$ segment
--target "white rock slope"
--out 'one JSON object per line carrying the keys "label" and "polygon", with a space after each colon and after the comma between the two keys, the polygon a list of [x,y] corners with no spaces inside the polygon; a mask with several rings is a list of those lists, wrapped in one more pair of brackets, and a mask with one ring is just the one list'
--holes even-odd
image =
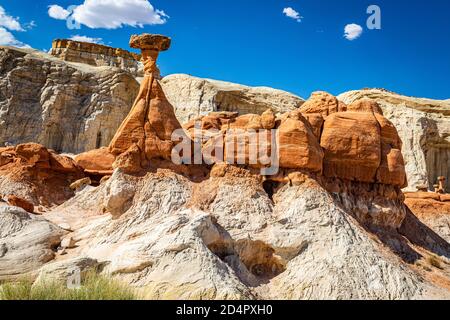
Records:
{"label": "white rock slope", "polygon": [[[264,190],[258,177],[240,177],[234,176],[214,177],[195,183],[184,177],[169,171],[161,169],[144,177],[132,177],[116,171],[108,182],[94,189],[87,189],[61,207],[48,214],[47,218],[57,222],[76,218],[73,237],[79,248],[68,250],[68,258],[85,257],[106,265],[104,271],[139,288],[147,299],[228,299],[259,298],[290,299],[413,299],[431,297],[450,298],[450,292],[427,280],[374,236],[369,233],[326,191],[312,178],[296,185],[286,185],[276,190],[272,201]],[[401,240],[391,239],[393,247],[403,248]],[[114,211],[114,215],[102,213],[105,206]],[[448,246],[442,249],[445,255],[450,255]]]}
{"label": "white rock slope", "polygon": [[174,74],[164,77],[161,84],[168,99],[175,109],[176,114],[181,123],[185,123],[194,118],[215,111],[236,111],[242,114],[246,114],[251,113],[260,114],[268,109],[272,109],[276,113],[282,113],[293,110],[301,106],[305,100],[285,91],[264,87],[252,87],[221,81],[199,78],[183,74]]}
{"label": "white rock slope", "polygon": [[46,263],[54,259],[56,249],[60,243],[60,239],[64,232],[62,229],[42,217],[32,215],[20,208],[8,206],[0,203],[0,280],[10,280],[16,278],[22,278],[29,274],[30,276]]}
{"label": "white rock slope", "polygon": [[9,143],[15,144],[27,142],[36,142],[60,152],[78,153],[107,145],[130,109],[139,89],[139,85],[132,75],[125,71],[109,67],[94,67],[85,64],[66,62],[42,52],[8,47],[0,47],[0,146]]}

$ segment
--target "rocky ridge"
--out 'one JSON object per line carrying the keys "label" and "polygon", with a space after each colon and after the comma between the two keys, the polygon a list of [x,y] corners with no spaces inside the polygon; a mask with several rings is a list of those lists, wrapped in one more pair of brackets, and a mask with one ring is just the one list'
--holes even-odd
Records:
{"label": "rocky ridge", "polygon": [[51,55],[59,58],[64,61],[81,63],[96,66],[104,66],[115,67],[129,72],[136,77],[141,77],[143,74],[143,67],[140,62],[141,56],[137,54],[118,48],[114,48],[99,44],[82,42],[65,39],[55,39],[52,44]]}
{"label": "rocky ridge", "polygon": [[97,67],[63,61],[41,52],[0,46],[0,145],[35,142],[60,152],[78,153],[108,145],[120,124],[128,113],[130,106],[138,92],[139,86],[136,80],[128,72],[107,67]]}
{"label": "rocky ridge", "polygon": [[241,115],[248,114],[261,114],[269,108],[276,114],[295,110],[303,104],[303,99],[287,92],[266,87],[252,87],[216,80],[199,78],[183,74],[174,74],[164,77],[161,82],[161,85],[167,98],[174,108],[177,118],[182,124],[200,116],[204,116],[212,112],[237,112]]}

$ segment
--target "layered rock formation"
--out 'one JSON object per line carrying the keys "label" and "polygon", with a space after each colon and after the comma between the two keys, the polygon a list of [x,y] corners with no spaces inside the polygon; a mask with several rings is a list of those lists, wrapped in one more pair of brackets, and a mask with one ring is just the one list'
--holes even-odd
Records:
{"label": "layered rock formation", "polygon": [[[195,119],[184,125],[192,140],[199,138],[195,135],[200,133],[205,137],[213,138],[204,143],[202,147],[204,152],[203,156],[206,160],[206,154],[211,148],[218,147],[224,150],[224,158],[220,159],[216,157],[208,158],[208,164],[219,163],[226,161],[236,164],[249,165],[255,168],[262,168],[276,165],[288,169],[303,169],[321,173],[322,169],[323,152],[308,121],[298,112],[287,113],[277,120],[270,108],[260,116],[256,114],[243,115],[238,117],[236,113],[224,112],[219,112]],[[267,163],[269,159],[277,163]],[[220,137],[220,142],[216,141]]]}
{"label": "layered rock formation", "polygon": [[[35,205],[43,205],[47,207],[54,205],[58,205],[66,201],[75,194],[70,188],[70,184],[84,176],[83,170],[75,164],[71,158],[60,155],[38,144],[30,143],[28,144],[23,144],[13,147],[0,148],[0,196],[12,198],[19,197]],[[16,205],[21,201],[16,200],[9,203]],[[33,212],[32,208],[26,211]],[[23,208],[24,206],[18,205]]]}
{"label": "layered rock formation", "polygon": [[[226,160],[230,159],[227,155],[227,146],[239,143],[244,154],[242,158],[246,161],[238,164],[250,165],[251,150],[249,137],[245,137],[245,133],[249,130],[274,130],[268,135],[277,135],[277,140],[271,142],[271,138],[265,140],[270,144],[264,148],[270,155],[270,149],[277,148],[277,157],[280,168],[287,169],[307,170],[315,172],[322,172],[327,178],[339,178],[351,181],[375,183],[405,187],[407,184],[403,158],[401,153],[402,143],[393,124],[383,117],[381,109],[376,102],[367,101],[357,102],[347,107],[330,94],[323,92],[316,92],[300,109],[282,115],[275,121],[262,121],[263,116],[252,114],[236,117],[226,113],[216,113],[212,115],[194,119],[184,126],[195,141],[195,126],[197,122],[202,134],[208,136],[203,132],[213,129],[221,132],[215,134],[222,136]],[[269,109],[264,115],[266,119],[276,119]],[[232,158],[232,163],[237,163],[237,156]],[[211,148],[207,142],[202,149]],[[261,139],[258,146],[262,148]],[[214,132],[209,135],[214,136]],[[257,168],[265,165],[261,164]]]}
{"label": "layered rock formation", "polygon": [[93,66],[104,66],[115,67],[129,72],[136,77],[140,77],[143,76],[143,67],[140,62],[141,56],[137,54],[118,48],[114,48],[99,44],[82,42],[65,39],[57,39],[52,42],[52,47],[50,54],[61,59],[61,60],[86,64]]}
{"label": "layered rock formation", "polygon": [[426,184],[433,191],[433,185],[438,176],[445,176],[448,182],[450,178],[450,105],[448,100],[443,101],[402,96],[385,90],[377,89],[369,89],[367,90],[351,91],[341,95],[337,98],[348,104],[363,99],[369,99],[377,102],[383,111],[384,116],[392,122],[397,130],[403,143],[402,151],[405,162],[409,191],[414,191],[418,185]]}
{"label": "layered rock formation", "polygon": [[36,142],[60,152],[78,153],[108,145],[120,124],[128,113],[134,99],[138,92],[139,84],[128,72],[108,67],[93,67],[86,65],[65,62],[41,52],[7,47],[0,47],[0,145]]}
{"label": "layered rock formation", "polygon": [[237,112],[242,115],[250,113],[257,114],[261,114],[269,108],[275,113],[282,113],[294,110],[301,106],[305,100],[287,92],[266,87],[250,87],[227,82],[208,79],[204,79],[182,74],[175,74],[164,77],[161,82],[162,87],[170,103],[174,106],[177,117],[181,123],[185,123],[197,117],[206,115],[212,112],[221,112],[226,111]]}
{"label": "layered rock formation", "polygon": [[416,216],[423,222],[437,233],[448,242],[450,242],[450,194],[438,194],[430,192],[409,192],[405,194],[405,203],[414,214]]}
{"label": "layered rock formation", "polygon": [[[146,299],[392,299],[449,298],[449,292],[438,276],[446,278],[445,272],[430,265],[426,258],[432,255],[440,255],[443,262],[450,253],[449,245],[430,230],[415,233],[419,240],[426,239],[421,245],[411,244],[407,237],[380,225],[377,233],[370,233],[354,219],[355,209],[364,205],[371,208],[373,217],[395,210],[392,203],[377,204],[348,190],[346,199],[344,189],[331,195],[311,174],[306,174],[294,184],[280,184],[274,191],[271,197],[266,193],[261,175],[232,166],[214,166],[210,176],[199,183],[191,181],[188,177],[166,169],[158,169],[143,176],[131,176],[117,169],[108,182],[94,189],[86,189],[64,205],[45,215],[56,224],[66,223],[72,226],[77,247],[67,251],[67,261],[76,257],[84,257],[106,264],[104,271],[136,286]],[[354,209],[344,206],[353,193],[355,197]],[[367,184],[367,194],[375,194]]]}
{"label": "layered rock formation", "polygon": [[[122,157],[118,159],[117,167],[128,167],[129,170],[133,171],[148,167],[149,160],[157,158],[171,160],[171,153],[174,143],[172,140],[172,133],[176,130],[182,127],[175,116],[173,108],[167,100],[161,87],[158,81],[154,76],[154,72],[156,67],[156,60],[160,51],[167,50],[170,46],[170,38],[156,35],[143,35],[141,36],[133,36],[130,41],[130,47],[141,49],[144,63],[145,76],[138,95],[130,113],[119,128],[110,145],[109,150],[111,154]],[[132,158],[138,156],[137,160]]]}

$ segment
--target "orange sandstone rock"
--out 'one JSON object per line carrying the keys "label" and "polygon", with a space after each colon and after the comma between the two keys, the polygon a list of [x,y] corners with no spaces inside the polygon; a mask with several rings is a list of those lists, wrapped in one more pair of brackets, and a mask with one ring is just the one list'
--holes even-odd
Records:
{"label": "orange sandstone rock", "polygon": [[427,224],[435,222],[440,217],[450,215],[450,203],[446,201],[440,201],[435,199],[419,197],[407,197],[405,200],[405,205],[421,220]]}
{"label": "orange sandstone rock", "polygon": [[[401,141],[394,126],[382,116],[382,112],[377,103],[370,100],[360,100],[348,106],[332,95],[325,92],[315,92],[300,109],[284,114],[277,118],[270,109],[261,115],[251,114],[240,116],[232,112],[217,112],[192,120],[183,127],[192,139],[199,140],[195,133],[201,133],[203,137],[213,137],[211,141],[201,140],[201,150],[214,150],[216,141],[219,146],[224,146],[225,161],[257,167],[268,165],[253,161],[263,156],[268,156],[276,149],[279,153],[279,167],[287,169],[302,169],[317,172],[323,172],[326,177],[370,183],[377,183],[398,186],[406,186],[406,181],[403,158],[401,152]],[[88,172],[94,170],[98,172],[119,168],[131,173],[140,171],[161,160],[171,160],[171,154],[176,142],[172,142],[172,133],[181,127],[175,116],[173,108],[166,98],[158,80],[153,76],[159,52],[170,48],[170,38],[158,35],[145,34],[131,37],[130,47],[142,49],[142,57],[145,67],[145,76],[138,95],[131,111],[118,130],[108,149],[95,150],[78,156],[75,161]],[[268,131],[256,140],[248,135],[252,132],[260,132],[264,129]],[[274,148],[271,129],[275,129],[278,139],[277,149]],[[1,153],[0,161],[5,163],[12,161]],[[209,164],[216,163],[213,151],[208,157],[212,157]]]}
{"label": "orange sandstone rock", "polygon": [[322,115],[317,113],[306,113],[302,115],[308,120],[309,124],[310,123],[313,130],[313,132],[317,138],[318,139],[320,139],[321,134],[324,121],[324,119]]}
{"label": "orange sandstone rock", "polygon": [[125,152],[119,155],[116,160],[113,164],[113,169],[119,168],[125,172],[125,173],[132,174],[140,172],[142,170],[143,154],[141,149],[135,144],[134,144]]}
{"label": "orange sandstone rock", "polygon": [[251,129],[255,130],[262,129],[262,127],[261,116],[256,114],[247,114],[238,117],[234,119],[235,120],[229,123],[229,124],[225,126],[228,130],[228,128],[233,129]]}
{"label": "orange sandstone rock", "polygon": [[393,124],[382,115],[378,105],[369,100],[363,100],[362,102],[353,104],[348,107],[350,111],[331,114],[325,121],[321,139],[321,145],[325,150],[324,173],[326,177],[334,177],[363,182],[373,182],[403,187],[407,185],[403,156],[401,152],[402,144],[396,129]]}
{"label": "orange sandstone rock", "polygon": [[295,115],[290,115],[287,119],[283,120],[278,128],[279,142],[279,162],[281,168],[300,169],[304,169],[318,172],[322,172],[323,159],[324,155],[321,147],[317,139],[309,122],[299,113]]}
{"label": "orange sandstone rock", "polygon": [[377,182],[387,184],[395,185],[403,188],[407,186],[406,174],[403,156],[401,152],[402,144],[401,140],[395,127],[391,122],[378,113],[374,113],[380,127],[381,145],[381,162],[377,172]]}
{"label": "orange sandstone rock", "polygon": [[406,199],[422,199],[431,200],[440,201],[440,195],[436,193],[432,192],[405,192],[404,194]]}
{"label": "orange sandstone rock", "polygon": [[190,131],[197,125],[197,129],[206,130],[210,130],[212,129],[217,130],[221,130],[222,128],[226,129],[230,123],[234,121],[238,116],[238,112],[229,112],[225,111],[223,112],[212,112],[207,115],[196,118],[183,125],[183,128]]}
{"label": "orange sandstone rock", "polygon": [[275,122],[276,118],[272,110],[271,109],[267,109],[261,116],[261,124],[263,129],[272,129],[274,128],[276,123]]}
{"label": "orange sandstone rock", "polygon": [[312,113],[317,114],[321,114],[324,118],[333,113],[346,111],[345,104],[339,102],[337,98],[330,94],[326,92],[319,91],[312,93],[311,97],[300,107],[300,111],[304,114],[308,114]]}
{"label": "orange sandstone rock", "polygon": [[167,50],[170,46],[170,38],[158,35],[144,34],[139,36],[132,36],[130,40],[130,46],[134,48],[138,48],[142,50],[142,58],[144,62],[145,77],[141,85],[139,94],[129,114],[118,130],[109,147],[110,151],[113,155],[118,156],[124,153],[132,147],[137,146],[142,154],[141,161],[141,166],[145,167],[151,159],[160,158],[170,160],[172,149],[175,143],[171,141],[171,137],[174,130],[182,128],[176,118],[173,107],[168,101],[158,81],[153,75],[156,65],[156,60],[160,51]]}
{"label": "orange sandstone rock", "polygon": [[50,164],[49,162],[50,158],[50,154],[48,150],[43,146],[39,144],[33,143],[27,143],[19,145],[15,148],[15,154],[24,160],[29,164],[41,168],[50,168]]}
{"label": "orange sandstone rock", "polygon": [[333,113],[346,111],[346,105],[342,102],[337,100],[337,98],[330,94],[326,92],[319,91],[312,93],[311,97],[301,106],[299,110],[293,111],[295,113],[301,112],[301,113],[308,121],[310,123],[317,138],[320,139],[322,129],[324,121],[326,117]]}
{"label": "orange sandstone rock", "polygon": [[328,177],[338,177],[344,179],[365,182],[375,182],[377,170],[381,162],[381,143],[380,130],[377,119],[372,113],[352,112],[340,112],[332,114],[326,118],[320,143],[323,148],[325,153],[324,160],[324,175]]}
{"label": "orange sandstone rock", "polygon": [[111,174],[113,168],[113,164],[116,158],[113,154],[110,153],[108,148],[104,148],[96,149],[91,151],[80,154],[75,157],[75,161],[77,165],[83,168],[85,172],[93,174],[106,175]]}
{"label": "orange sandstone rock", "polygon": [[347,111],[354,112],[371,112],[383,115],[382,109],[376,101],[368,99],[360,99],[362,100],[358,100],[347,106]]}
{"label": "orange sandstone rock", "polygon": [[83,170],[71,158],[59,155],[41,145],[33,143],[26,143],[15,147],[3,148],[0,152],[0,181],[6,189],[10,185],[20,185],[20,190],[15,187],[15,190],[20,193],[15,195],[36,205],[47,205],[60,204],[70,198],[73,194],[69,187],[72,182],[84,177]]}
{"label": "orange sandstone rock", "polygon": [[14,195],[10,195],[7,199],[8,203],[13,206],[19,207],[30,213],[33,213],[34,211],[34,205],[28,201],[24,199],[18,197]]}

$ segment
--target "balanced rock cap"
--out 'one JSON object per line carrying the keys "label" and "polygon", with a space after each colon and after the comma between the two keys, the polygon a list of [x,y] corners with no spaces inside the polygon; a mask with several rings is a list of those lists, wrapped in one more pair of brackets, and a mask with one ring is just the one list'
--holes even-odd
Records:
{"label": "balanced rock cap", "polygon": [[131,48],[140,49],[144,49],[158,51],[163,51],[168,50],[171,44],[171,38],[162,35],[150,34],[142,34],[140,35],[132,35],[130,39],[130,44],[129,44]]}

